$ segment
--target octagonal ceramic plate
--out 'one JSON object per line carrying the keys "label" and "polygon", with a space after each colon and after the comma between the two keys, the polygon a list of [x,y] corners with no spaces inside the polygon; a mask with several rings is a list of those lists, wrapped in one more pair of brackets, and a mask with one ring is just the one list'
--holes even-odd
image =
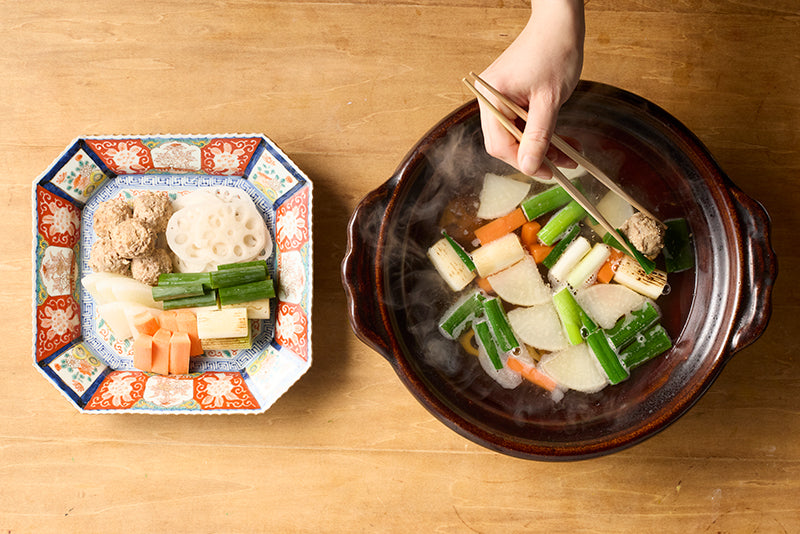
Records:
{"label": "octagonal ceramic plate", "polygon": [[[167,135],[124,137],[89,137],[76,139],[33,185],[33,359],[36,366],[78,410],[94,413],[261,413],[271,406],[311,366],[312,240],[312,183],[275,144],[263,135]],[[270,273],[278,285],[270,320],[251,320],[254,338],[252,349],[233,351],[208,351],[192,360],[188,375],[162,376],[140,371],[132,366],[131,340],[117,339],[97,313],[95,300],[81,287],[80,279],[90,272],[87,255],[96,236],[92,230],[92,215],[98,203],[114,198],[131,198],[143,190],[165,191],[173,198],[208,185],[234,187],[246,192],[259,209],[276,245],[268,261]]]}

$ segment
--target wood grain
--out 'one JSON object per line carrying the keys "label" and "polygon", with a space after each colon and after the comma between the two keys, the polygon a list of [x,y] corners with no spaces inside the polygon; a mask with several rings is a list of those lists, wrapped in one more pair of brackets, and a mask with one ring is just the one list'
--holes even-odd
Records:
{"label": "wood grain", "polygon": [[[800,293],[791,279],[800,273],[796,231],[800,224],[800,142],[800,13],[796,2],[605,0],[588,2],[584,78],[620,86],[655,102],[684,122],[706,144],[735,184],[763,203],[771,215],[780,268],[770,326],[757,343],[735,355],[705,396],[678,422],[643,444],[605,458],[574,463],[527,462],[496,454],[464,440],[429,415],[406,391],[386,361],[358,341],[349,329],[338,267],[344,254],[346,221],[361,198],[388,178],[413,144],[444,115],[471,97],[459,82],[469,70],[480,71],[507,46],[528,18],[529,2],[491,0],[230,2],[12,1],[0,2],[0,205],[3,209],[0,266],[4,355],[0,362],[0,532],[407,532],[800,532],[800,344],[797,340]],[[315,182],[314,364],[308,373],[264,415],[211,417],[95,416],[79,414],[31,365],[31,183],[78,135],[219,132],[263,132],[276,141]]]}

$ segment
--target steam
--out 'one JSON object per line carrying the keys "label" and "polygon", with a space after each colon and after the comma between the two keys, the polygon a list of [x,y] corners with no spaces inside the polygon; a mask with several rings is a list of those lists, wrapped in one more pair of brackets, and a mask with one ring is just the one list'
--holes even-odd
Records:
{"label": "steam", "polygon": [[[601,393],[590,395],[568,392],[560,402],[542,389],[526,383],[512,390],[505,390],[486,375],[475,356],[463,349],[458,341],[451,341],[441,335],[438,324],[444,311],[458,298],[437,273],[427,257],[427,249],[441,237],[441,217],[447,206],[456,199],[465,199],[468,207],[474,202],[473,213],[477,212],[478,195],[485,173],[510,174],[517,171],[486,154],[477,121],[468,121],[450,129],[446,136],[427,152],[418,177],[407,176],[412,182],[401,188],[408,196],[397,200],[402,209],[393,209],[390,228],[385,228],[382,267],[388,289],[384,291],[385,304],[398,324],[395,332],[408,332],[408,337],[400,340],[412,361],[418,361],[432,369],[421,371],[441,390],[453,389],[453,397],[466,397],[490,411],[508,414],[512,425],[543,424],[541,432],[546,432],[547,425],[559,422],[559,431],[563,431],[563,424],[586,422],[608,411],[609,405],[600,405]],[[607,154],[609,170],[617,171],[620,166],[619,154]],[[379,212],[377,219],[383,220],[384,212]]]}

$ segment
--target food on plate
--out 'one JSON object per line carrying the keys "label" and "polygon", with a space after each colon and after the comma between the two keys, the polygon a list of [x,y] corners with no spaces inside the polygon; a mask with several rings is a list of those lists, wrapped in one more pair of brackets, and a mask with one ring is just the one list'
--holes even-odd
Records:
{"label": "food on plate", "polygon": [[172,260],[167,250],[158,246],[160,227],[166,224],[162,219],[171,212],[168,195],[145,190],[134,198],[132,205],[122,198],[112,199],[101,203],[97,206],[93,218],[94,230],[98,237],[91,249],[89,265],[93,271],[127,275],[150,286],[155,283],[159,274],[172,271]]}
{"label": "food on plate", "polygon": [[[666,229],[677,233],[666,240],[664,225],[635,211],[615,194],[602,196],[597,206],[636,250],[635,258],[627,255],[620,243],[588,217],[584,209],[559,186],[521,187],[515,178],[487,173],[481,193],[473,208],[477,212],[460,218],[463,228],[454,223],[452,216],[442,215],[448,231],[427,250],[433,266],[454,293],[453,300],[442,313],[439,323],[440,334],[460,346],[478,348],[466,351],[469,357],[476,353],[481,368],[504,389],[515,389],[525,381],[550,392],[555,402],[568,390],[590,394],[628,379],[632,369],[669,350],[673,343],[660,322],[659,297],[668,290],[667,272],[693,266],[688,224],[667,221]],[[664,269],[655,267],[666,241]],[[577,178],[574,184],[586,194],[593,192]],[[476,237],[473,241],[458,241],[449,235]]]}
{"label": "food on plate", "polygon": [[182,272],[211,271],[221,264],[264,259],[271,255],[273,245],[267,227],[256,206],[248,195],[237,189],[220,187],[209,191],[201,190],[189,194],[181,199],[177,209],[170,218],[166,230],[166,237],[169,247],[176,257],[178,270]]}
{"label": "food on plate", "polygon": [[132,200],[117,198],[98,204],[92,219],[97,236],[90,253],[89,266],[94,271],[81,278],[82,285],[95,301],[100,326],[105,325],[118,340],[128,340],[135,368],[158,374],[184,374],[189,372],[191,358],[210,350],[235,350],[251,348],[254,342],[251,321],[269,319],[276,291],[266,261],[272,253],[273,243],[261,214],[246,192],[232,187],[201,188],[179,196],[173,202],[166,192],[142,191],[133,193]]}
{"label": "food on plate", "polygon": [[135,218],[128,218],[119,223],[111,229],[110,238],[115,250],[121,257],[131,259],[149,254],[155,248],[156,236],[155,232],[145,223]]}
{"label": "food on plate", "polygon": [[170,217],[174,211],[167,192],[143,191],[134,197],[132,204],[133,217],[143,222],[152,228],[156,232],[164,232]]}
{"label": "food on plate", "polygon": [[131,275],[131,260],[127,258],[120,256],[116,250],[110,237],[99,237],[94,243],[91,248],[89,265],[93,271],[125,275]]}
{"label": "food on plate", "polygon": [[106,237],[110,236],[112,229],[125,220],[133,216],[133,210],[125,199],[117,198],[99,204],[94,213],[93,218],[93,226],[94,230],[99,237]]}
{"label": "food on plate", "polygon": [[151,286],[156,284],[160,275],[172,271],[172,259],[167,251],[161,248],[154,248],[152,252],[146,255],[133,258],[130,264],[130,271],[133,278]]}
{"label": "food on plate", "polygon": [[252,344],[251,330],[246,307],[224,309],[204,310],[197,311],[197,334],[204,349],[216,349],[222,347],[250,348]]}

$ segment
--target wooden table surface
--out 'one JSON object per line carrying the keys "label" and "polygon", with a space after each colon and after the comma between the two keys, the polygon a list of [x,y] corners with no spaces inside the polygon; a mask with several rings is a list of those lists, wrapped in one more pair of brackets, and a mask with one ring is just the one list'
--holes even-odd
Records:
{"label": "wooden table surface", "polygon": [[[159,2],[7,0],[0,2],[0,204],[2,208],[0,333],[7,343],[0,365],[0,532],[599,532],[800,532],[800,363],[798,335],[800,261],[796,233],[800,225],[800,9],[796,0],[761,3],[735,0],[664,2],[653,0],[595,0],[588,2],[584,78],[620,86],[659,104],[695,131],[738,187],[764,204],[773,219],[772,241],[781,262],[771,322],[761,339],[735,356],[703,398],[675,424],[638,446],[603,458],[566,464],[524,461],[485,450],[444,427],[416,402],[383,359],[360,342],[350,330],[340,275],[347,220],[361,198],[388,178],[409,148],[444,115],[470,98],[459,79],[470,70],[480,71],[507,46],[526,21],[530,9],[525,0],[174,1]],[[208,416],[82,415],[33,368],[31,350],[31,184],[73,139],[87,134],[263,132],[280,145],[314,182],[314,251],[313,368],[263,415]]]}

